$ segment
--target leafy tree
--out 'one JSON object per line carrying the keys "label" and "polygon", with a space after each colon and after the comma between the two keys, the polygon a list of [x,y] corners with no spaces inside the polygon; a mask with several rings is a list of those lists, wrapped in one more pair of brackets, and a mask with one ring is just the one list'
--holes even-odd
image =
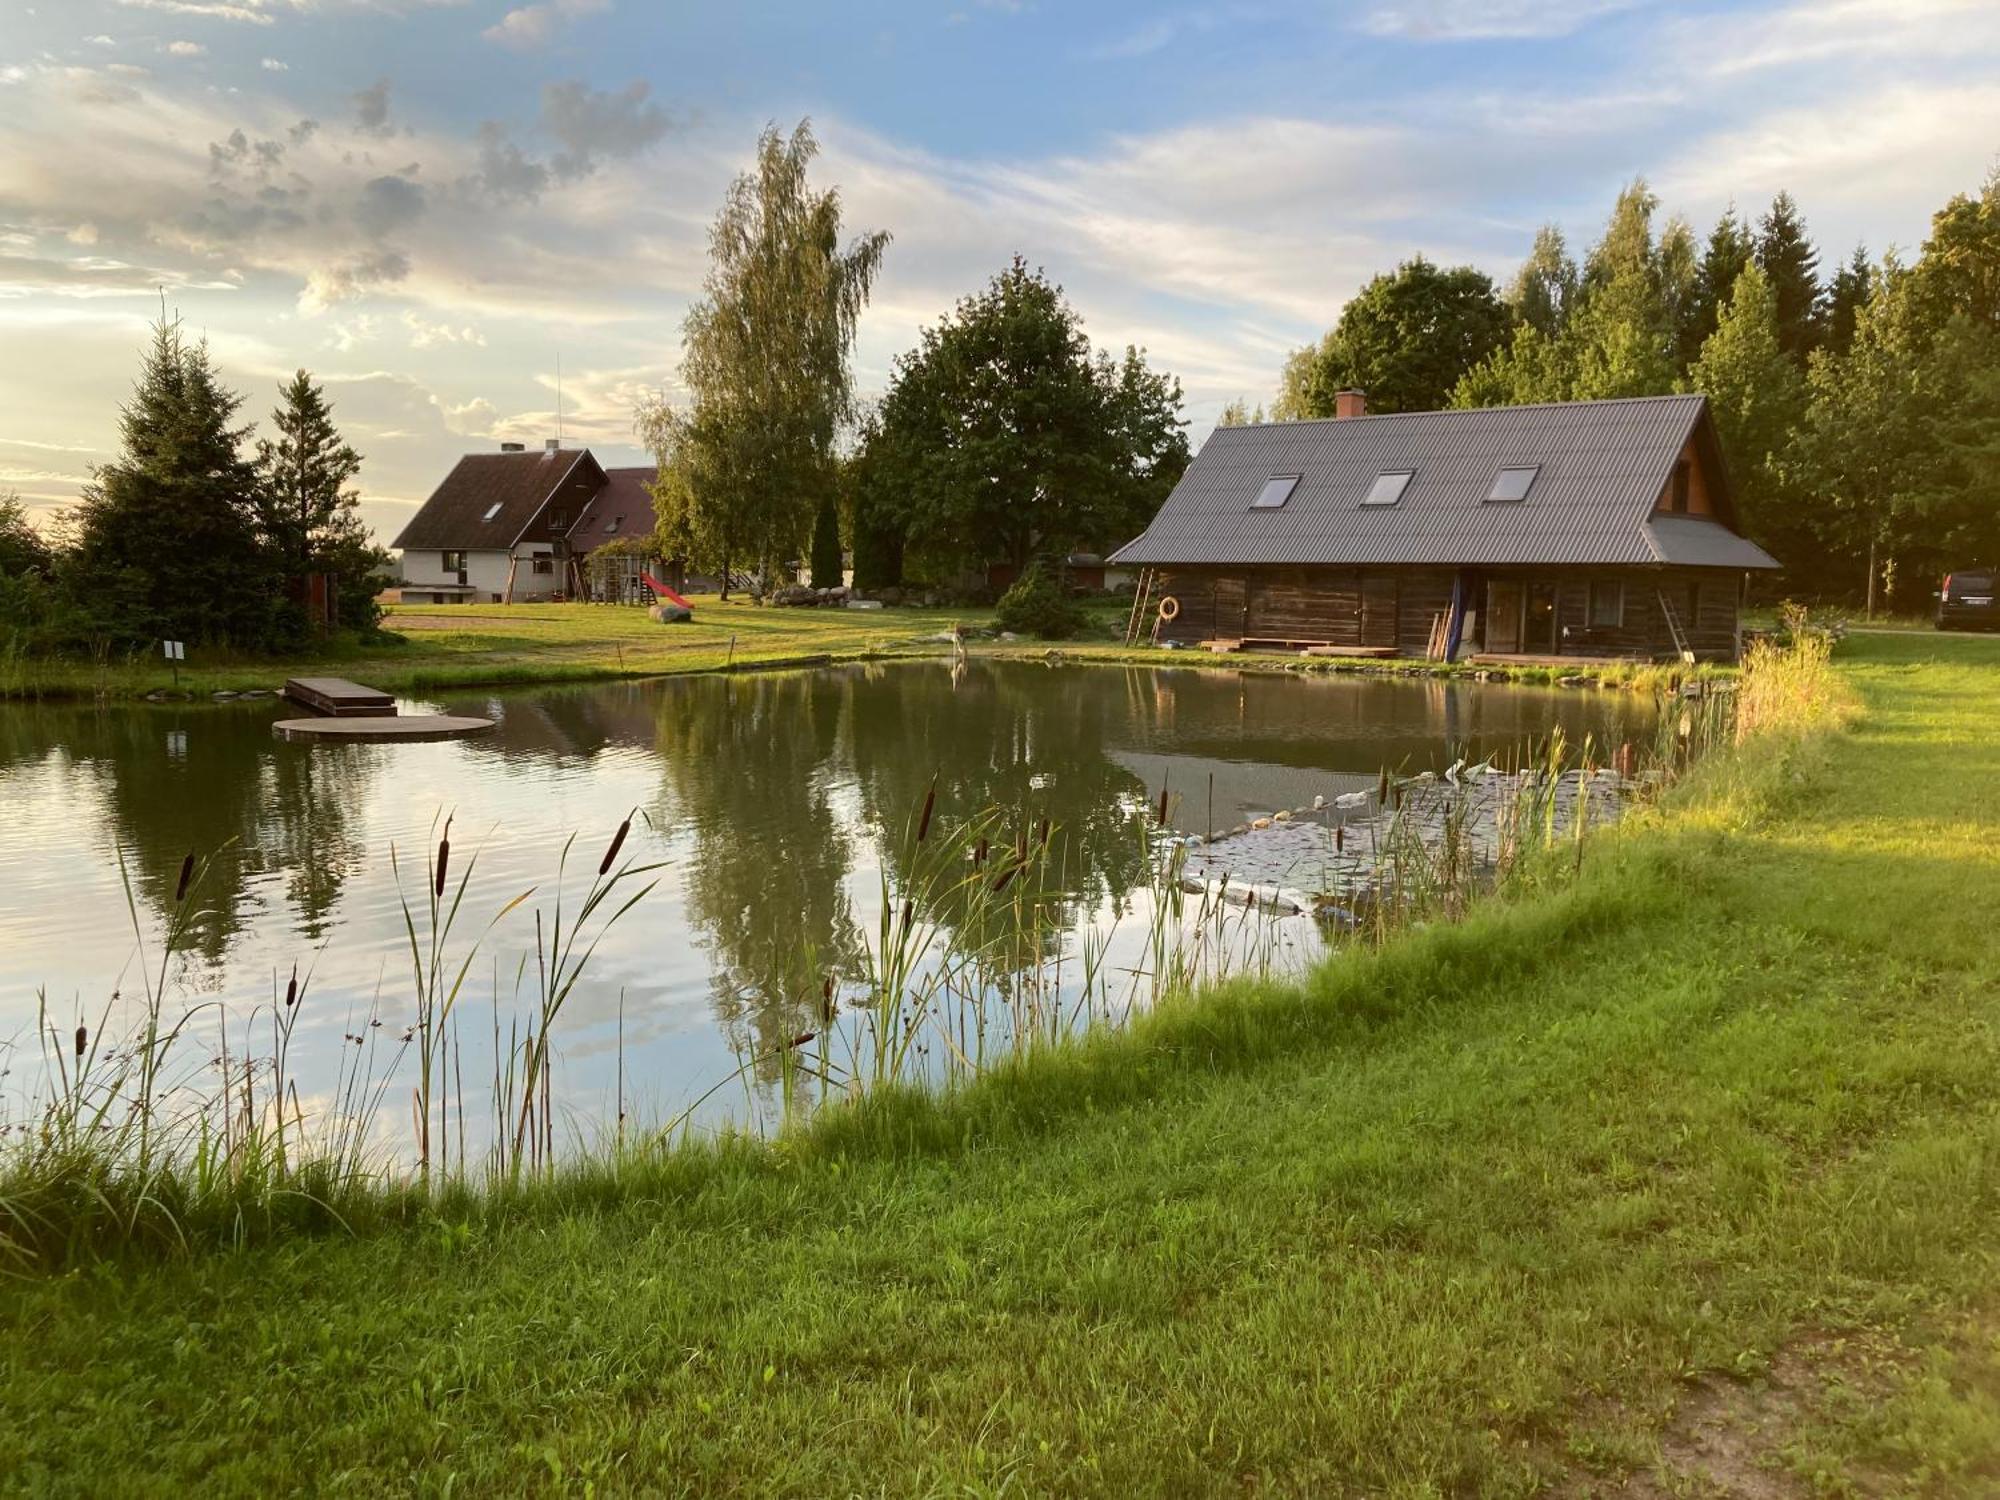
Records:
{"label": "leafy tree", "polygon": [[1575,305],[1580,279],[1578,268],[1568,252],[1564,236],[1555,224],[1546,224],[1537,232],[1530,254],[1520,268],[1506,298],[1516,321],[1527,324],[1545,339],[1559,335]]}
{"label": "leafy tree", "polygon": [[856,449],[842,464],[842,481],[853,546],[853,585],[862,592],[900,587],[903,581],[904,525],[900,493],[896,491],[894,467],[889,461],[878,417],[872,412],[862,424]]}
{"label": "leafy tree", "polygon": [[810,561],[811,585],[817,589],[838,588],[843,583],[844,566],[837,508],[833,495],[829,493],[821,501],[816,514]]}
{"label": "leafy tree", "polygon": [[1796,204],[1788,192],[1780,192],[1758,225],[1754,258],[1770,281],[1776,306],[1780,341],[1789,355],[1802,365],[1819,340],[1821,291],[1817,273],[1818,253],[1808,237]]}
{"label": "leafy tree", "polygon": [[1713,227],[1703,251],[1698,274],[1690,332],[1697,350],[1716,331],[1740,274],[1755,261],[1755,242],[1750,227],[1741,219],[1732,203]]}
{"label": "leafy tree", "polygon": [[264,644],[274,621],[275,575],[258,533],[261,486],[256,468],[240,451],[250,429],[232,424],[242,399],[222,386],[204,343],[188,343],[177,320],[156,323],[139,381],[121,411],[122,452],[114,462],[97,468],[77,507],[76,549],[69,570],[73,588],[107,602],[113,635],[131,643],[163,637],[251,646]]}
{"label": "leafy tree", "polygon": [[1669,220],[1660,237],[1655,256],[1659,289],[1671,338],[1673,362],[1677,371],[1684,372],[1698,356],[1706,332],[1701,329],[1702,299],[1701,254],[1688,221],[1677,215]]}
{"label": "leafy tree", "polygon": [[1845,354],[1851,346],[1859,313],[1868,300],[1873,286],[1873,270],[1864,247],[1857,246],[1851,259],[1836,272],[1828,288],[1825,305],[1822,347],[1836,354]]}
{"label": "leafy tree", "polygon": [[1793,435],[1804,416],[1807,382],[1778,341],[1775,299],[1761,268],[1751,265],[1737,279],[1716,331],[1707,339],[1689,375],[1689,388],[1707,394],[1740,502],[1746,531],[1795,568],[1810,561],[1818,548],[1787,503],[1782,467]]}
{"label": "leafy tree", "polygon": [[1962,315],[1976,327],[2000,332],[2000,168],[1994,169],[1977,196],[1955,195],[1935,217],[1917,268],[1917,294],[1925,304],[1928,315],[1940,324],[1952,314]]}
{"label": "leafy tree", "polygon": [[933,562],[952,570],[1003,561],[1024,569],[1033,558],[1124,539],[1143,527],[1187,463],[1178,381],[1150,370],[1138,350],[1128,349],[1120,362],[1092,351],[1078,319],[1058,286],[1019,259],[923,335],[919,347],[900,359],[860,459],[870,524],[892,517],[903,537]]}
{"label": "leafy tree", "polygon": [[302,369],[280,389],[280,402],[270,417],[277,437],[258,442],[259,518],[263,541],[277,567],[289,578],[318,571],[335,576],[337,623],[354,628],[372,629],[378,620],[374,580],[389,556],[375,545],[359,513],[359,496],[348,484],[360,472],[361,456],[339,435],[322,388]]}
{"label": "leafy tree", "polygon": [[1265,411],[1261,404],[1252,409],[1245,398],[1240,397],[1224,405],[1218,417],[1217,426],[1222,427],[1241,426],[1261,424],[1266,421]]}
{"label": "leafy tree", "polygon": [[0,578],[17,576],[24,573],[46,574],[51,562],[51,548],[29,520],[17,493],[0,494]]}
{"label": "leafy tree", "polygon": [[682,375],[693,402],[668,445],[677,451],[689,510],[680,523],[724,565],[749,559],[767,579],[780,562],[801,552],[820,502],[834,491],[834,434],[851,409],[850,356],[856,325],[889,240],[885,232],[870,233],[842,248],[839,193],[811,189],[807,171],[819,148],[806,121],[786,137],[770,126],[759,139],[755,168],[735,179],[711,232],[705,295],[687,315]]}
{"label": "leafy tree", "polygon": [[1334,329],[1296,370],[1288,367],[1283,408],[1293,419],[1333,415],[1335,392],[1351,387],[1366,391],[1371,409],[1388,412],[1431,410],[1443,406],[1460,378],[1505,341],[1511,319],[1487,275],[1469,266],[1441,269],[1420,255],[1371,280],[1343,310]]}

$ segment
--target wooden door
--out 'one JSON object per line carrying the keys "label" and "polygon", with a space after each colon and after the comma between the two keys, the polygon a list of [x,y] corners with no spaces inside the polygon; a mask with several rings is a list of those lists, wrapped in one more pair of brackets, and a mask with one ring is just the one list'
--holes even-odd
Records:
{"label": "wooden door", "polygon": [[1241,639],[1245,629],[1247,600],[1245,577],[1240,574],[1224,574],[1216,576],[1213,593],[1212,637],[1219,639]]}
{"label": "wooden door", "polygon": [[1537,581],[1527,585],[1522,649],[1529,652],[1555,654],[1558,646],[1558,586],[1554,583]]}
{"label": "wooden door", "polygon": [[1366,574],[1361,579],[1361,615],[1359,644],[1369,647],[1395,647],[1398,643],[1398,585],[1394,575]]}
{"label": "wooden door", "polygon": [[1488,584],[1485,650],[1494,653],[1519,653],[1522,649],[1522,623],[1525,592],[1521,584],[1509,581],[1494,581]]}

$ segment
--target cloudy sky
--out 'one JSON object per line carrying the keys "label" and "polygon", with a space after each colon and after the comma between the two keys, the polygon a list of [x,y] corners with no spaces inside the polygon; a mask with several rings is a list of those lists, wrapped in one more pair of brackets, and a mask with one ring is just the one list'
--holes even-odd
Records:
{"label": "cloudy sky", "polygon": [[358,448],[369,518],[391,534],[461,452],[554,434],[560,358],[565,432],[627,462],[634,398],[675,384],[680,318],[702,275],[705,227],[763,123],[813,118],[851,223],[895,236],[860,342],[859,386],[876,391],[917,330],[1019,252],[1064,282],[1100,344],[1140,343],[1185,382],[1197,441],[1227,399],[1268,397],[1285,352],[1319,332],[1366,277],[1415,252],[1507,275],[1545,219],[1589,240],[1621,183],[1640,173],[1702,229],[1731,200],[1754,207],[1790,187],[1829,256],[1920,243],[1930,210],[1983,178],[2000,150],[2000,5],[1991,0],[1331,0],[1160,7],[1092,0],[530,0],[0,0],[0,483],[43,511],[63,504],[116,443],[116,411],[163,288],[261,418],[281,377],[303,364],[324,379]]}

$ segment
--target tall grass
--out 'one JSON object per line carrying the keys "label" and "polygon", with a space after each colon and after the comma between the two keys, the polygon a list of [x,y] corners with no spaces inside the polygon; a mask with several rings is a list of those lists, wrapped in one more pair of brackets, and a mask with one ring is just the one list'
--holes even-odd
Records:
{"label": "tall grass", "polygon": [[[1188,878],[1187,841],[1171,834],[1171,796],[1130,810],[1146,886],[1106,927],[1079,924],[1062,832],[1031,809],[941,809],[934,786],[882,862],[879,920],[858,965],[811,971],[813,1025],[756,1053],[673,1119],[627,1129],[621,1043],[616,1133],[563,1151],[555,1133],[558,1026],[605,934],[653,890],[655,866],[624,856],[631,818],[619,825],[574,902],[566,894],[575,838],[563,846],[552,894],[535,910],[536,944],[513,978],[529,1006],[502,1028],[497,976],[485,1151],[469,1147],[460,1015],[475,962],[499,921],[535,900],[536,887],[508,897],[468,942],[456,935],[474,893],[478,854],[455,852],[448,815],[434,829],[416,900],[404,887],[404,856],[392,849],[410,961],[409,1019],[395,1024],[378,996],[346,1017],[334,1078],[303,1091],[290,1062],[294,1031],[314,999],[309,965],[236,1023],[213,1001],[172,1012],[170,973],[194,926],[206,863],[188,855],[153,946],[126,875],[127,907],[142,965],[135,1015],[116,994],[96,1016],[60,1021],[41,997],[34,1049],[44,1080],[29,1117],[0,1123],[0,1260],[21,1268],[50,1268],[128,1250],[177,1252],[305,1232],[411,1222],[475,1200],[489,1212],[563,1182],[613,1183],[637,1160],[659,1166],[707,1150],[692,1134],[697,1112],[720,1090],[775,1083],[780,1132],[879,1090],[939,1090],[1185,1000],[1230,975],[1267,975],[1279,961],[1275,910],[1255,893]],[[1570,746],[1559,733],[1504,766],[1490,763],[1464,776],[1382,778],[1374,820],[1330,831],[1334,847],[1366,840],[1368,858],[1341,897],[1328,939],[1386,944],[1413,925],[1458,919],[1492,886],[1581,864],[1588,830],[1618,799],[1651,798],[1710,750],[1816,724],[1837,698],[1826,638],[1799,631],[1790,643],[1755,647],[1739,690],[1670,699],[1652,746]],[[410,1065],[408,1144],[398,1145],[388,1105]],[[1128,965],[1113,966],[1114,936],[1130,921],[1144,925]]]}

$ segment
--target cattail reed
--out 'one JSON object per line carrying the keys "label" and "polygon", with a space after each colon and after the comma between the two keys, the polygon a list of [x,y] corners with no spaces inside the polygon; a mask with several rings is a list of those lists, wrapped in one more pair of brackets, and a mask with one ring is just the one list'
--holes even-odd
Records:
{"label": "cattail reed", "polygon": [[934,776],[931,782],[923,805],[915,838],[917,843],[921,844],[925,841],[930,827],[936,801],[936,780]]}
{"label": "cattail reed", "polygon": [[299,988],[296,964],[294,964],[287,988],[284,1003],[288,1011],[297,1003]]}
{"label": "cattail reed", "polygon": [[1168,787],[1163,784],[1157,803],[1156,825],[1164,827],[1167,821],[1168,803]]}
{"label": "cattail reed", "polygon": [[75,1056],[80,1064],[87,1048],[88,1036],[87,1026],[81,1024],[76,1027],[74,1038],[74,1044]]}
{"label": "cattail reed", "polygon": [[185,900],[195,869],[195,855],[191,852],[185,855],[181,865],[174,898],[176,906]]}
{"label": "cattail reed", "polygon": [[601,859],[598,874],[603,876],[609,873],[629,832],[630,820],[628,815],[620,824],[611,842]]}
{"label": "cattail reed", "polygon": [[441,899],[446,881],[450,847],[449,838],[449,820],[447,820],[446,830],[439,843],[434,880],[434,896]]}

